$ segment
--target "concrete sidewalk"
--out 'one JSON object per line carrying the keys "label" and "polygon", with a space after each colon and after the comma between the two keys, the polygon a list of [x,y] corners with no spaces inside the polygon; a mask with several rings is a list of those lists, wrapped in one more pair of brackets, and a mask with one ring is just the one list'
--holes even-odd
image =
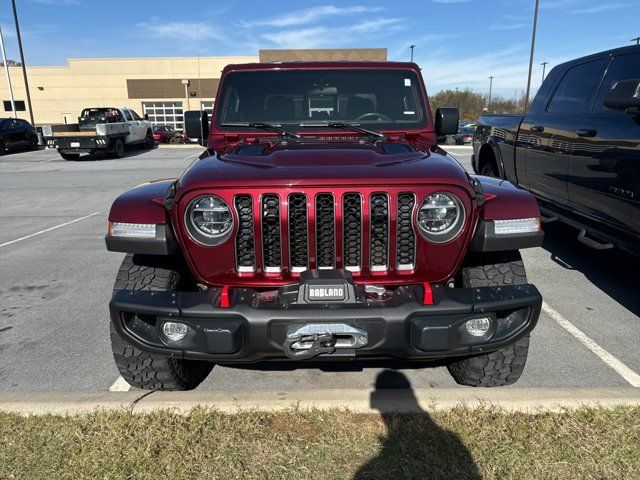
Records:
{"label": "concrete sidewalk", "polygon": [[323,409],[340,408],[362,413],[440,411],[464,405],[469,408],[494,407],[507,411],[531,413],[549,411],[559,411],[587,406],[599,406],[609,408],[620,405],[640,405],[640,388],[564,388],[542,389],[516,388],[473,389],[469,388],[404,390],[292,390],[286,391],[264,390],[246,390],[222,392],[146,392],[138,390],[126,392],[62,393],[0,394],[0,411],[30,415],[57,414],[84,414],[96,411],[130,411],[136,413],[145,413],[162,410],[168,410],[185,413],[198,406],[234,413],[243,410],[277,411],[293,408],[306,409]]}

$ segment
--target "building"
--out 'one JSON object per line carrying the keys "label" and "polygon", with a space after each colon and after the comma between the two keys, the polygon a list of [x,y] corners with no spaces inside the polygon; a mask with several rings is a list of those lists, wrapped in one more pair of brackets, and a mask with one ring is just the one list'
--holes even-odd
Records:
{"label": "building", "polygon": [[[35,125],[50,124],[75,123],[82,108],[94,106],[126,106],[142,114],[148,114],[151,122],[170,125],[181,131],[183,127],[183,111],[201,109],[212,111],[221,71],[226,65],[234,63],[291,61],[296,60],[362,60],[385,61],[387,57],[386,49],[324,49],[320,50],[261,50],[258,56],[230,57],[113,58],[68,59],[66,66],[39,66],[27,67]],[[9,67],[18,117],[29,119],[22,71],[20,67]],[[4,75],[0,75],[0,97],[3,101],[3,110],[0,117],[12,116],[10,97]]]}

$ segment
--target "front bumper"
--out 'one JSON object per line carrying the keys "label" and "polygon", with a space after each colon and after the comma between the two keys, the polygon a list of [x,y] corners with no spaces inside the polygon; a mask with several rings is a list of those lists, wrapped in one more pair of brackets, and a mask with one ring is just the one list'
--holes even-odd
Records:
{"label": "front bumper", "polygon": [[[424,290],[421,285],[397,288],[386,302],[370,301],[354,304],[303,305],[279,304],[273,297],[248,289],[229,289],[229,307],[221,308],[222,289],[213,289],[197,292],[158,292],[122,290],[115,293],[110,304],[111,319],[115,328],[123,338],[140,349],[181,358],[207,360],[219,363],[247,363],[270,359],[287,359],[284,345],[292,331],[304,326],[317,326],[321,330],[329,325],[345,325],[367,333],[362,346],[336,348],[334,352],[320,354],[316,359],[375,358],[430,359],[470,355],[493,351],[504,347],[530,332],[536,325],[540,312],[542,300],[540,293],[532,284],[511,286],[472,288],[450,288],[443,286],[432,286],[433,304],[423,305]],[[490,317],[492,327],[484,337],[472,337],[465,328],[465,321],[479,316]],[[188,334],[180,341],[168,340],[161,327],[166,321],[179,322],[188,326]]]}

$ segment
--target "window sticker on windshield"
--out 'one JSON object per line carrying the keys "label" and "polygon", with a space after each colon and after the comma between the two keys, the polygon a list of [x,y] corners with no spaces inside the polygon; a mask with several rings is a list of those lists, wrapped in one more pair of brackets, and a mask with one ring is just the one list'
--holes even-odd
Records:
{"label": "window sticker on windshield", "polygon": [[403,114],[406,115],[414,115],[415,113],[415,111],[404,111]]}
{"label": "window sticker on windshield", "polygon": [[404,84],[406,87],[410,87],[411,85],[411,79],[407,78],[404,79]]}

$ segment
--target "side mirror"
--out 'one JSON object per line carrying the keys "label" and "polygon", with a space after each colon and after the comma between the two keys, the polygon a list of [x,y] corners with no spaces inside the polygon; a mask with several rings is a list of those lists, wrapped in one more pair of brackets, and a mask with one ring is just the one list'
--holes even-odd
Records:
{"label": "side mirror", "polygon": [[443,137],[447,135],[452,135],[458,133],[459,117],[459,112],[458,108],[437,108],[435,116],[435,125],[436,135],[439,137]]}
{"label": "side mirror", "polygon": [[144,120],[148,121],[149,120],[149,116],[146,112],[144,115]]}
{"label": "side mirror", "polygon": [[640,79],[629,79],[619,81],[613,86],[605,98],[603,104],[610,109],[620,111],[625,111],[632,109],[633,113],[637,113],[640,108]]}
{"label": "side mirror", "polygon": [[186,137],[193,139],[197,139],[200,144],[204,146],[208,140],[209,132],[209,128],[208,115],[206,111],[184,111],[184,130]]}

